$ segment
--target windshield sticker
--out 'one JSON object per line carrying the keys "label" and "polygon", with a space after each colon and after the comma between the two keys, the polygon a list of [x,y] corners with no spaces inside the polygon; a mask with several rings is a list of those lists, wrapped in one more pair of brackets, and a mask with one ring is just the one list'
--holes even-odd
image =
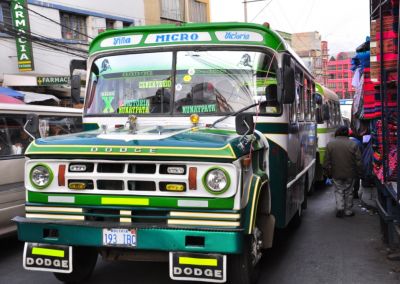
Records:
{"label": "windshield sticker", "polygon": [[216,112],[216,104],[209,104],[207,105],[198,105],[182,106],[182,113],[186,114],[199,113],[205,113]]}
{"label": "windshield sticker", "polygon": [[104,103],[104,106],[103,113],[114,113],[115,110],[114,109],[112,106],[112,101],[114,100],[115,96],[115,92],[113,91],[111,92],[103,92],[101,93],[101,97]]}
{"label": "windshield sticker", "polygon": [[136,99],[134,100],[127,100],[123,102],[123,105],[118,108],[118,113],[129,114],[139,114],[150,113],[150,101],[146,99]]}
{"label": "windshield sticker", "polygon": [[188,71],[188,74],[192,76],[195,74],[196,70],[194,68],[190,68]]}
{"label": "windshield sticker", "polygon": [[207,32],[184,32],[180,33],[172,33],[154,34],[149,34],[145,41],[146,44],[162,43],[181,42],[192,42],[211,41],[211,37],[209,33]]}
{"label": "windshield sticker", "polygon": [[176,90],[177,91],[181,91],[183,88],[182,84],[176,84],[175,88]]}
{"label": "windshield sticker", "polygon": [[100,43],[100,47],[104,48],[105,47],[125,46],[131,45],[135,45],[139,44],[143,36],[141,35],[133,35],[129,36],[122,36],[109,38],[105,39]]}
{"label": "windshield sticker", "polygon": [[183,78],[183,81],[186,82],[190,82],[192,79],[193,78],[189,75],[185,75]]}
{"label": "windshield sticker", "polygon": [[264,37],[260,34],[255,32],[247,31],[225,31],[223,32],[217,32],[215,33],[219,41],[245,41],[262,42]]}
{"label": "windshield sticker", "polygon": [[158,81],[145,81],[139,82],[139,89],[160,88],[170,88],[172,83],[171,84],[171,80],[160,80]]}

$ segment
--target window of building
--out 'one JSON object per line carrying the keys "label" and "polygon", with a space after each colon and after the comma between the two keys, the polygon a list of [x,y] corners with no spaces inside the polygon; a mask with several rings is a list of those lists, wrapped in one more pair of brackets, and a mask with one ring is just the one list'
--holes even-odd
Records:
{"label": "window of building", "polygon": [[194,0],[190,0],[189,4],[190,20],[192,22],[207,22],[207,7],[206,3],[204,3]]}
{"label": "window of building", "polygon": [[106,19],[106,30],[110,30],[114,29],[115,20],[110,19]]}
{"label": "window of building", "polygon": [[87,35],[86,17],[87,16],[75,14],[70,13],[60,12],[60,15],[62,27],[62,36],[64,39],[83,40],[87,40],[86,33]]}
{"label": "window of building", "polygon": [[161,18],[174,22],[176,21],[180,22],[184,22],[185,20],[185,5],[184,0],[161,0]]}
{"label": "window of building", "polygon": [[10,9],[10,3],[8,2],[0,2],[0,32],[2,32],[7,26],[11,26],[12,25],[12,21]]}
{"label": "window of building", "polygon": [[348,73],[346,71],[344,74],[344,78],[348,78]]}
{"label": "window of building", "polygon": [[125,28],[129,27],[134,26],[134,23],[132,22],[123,22],[123,28]]}

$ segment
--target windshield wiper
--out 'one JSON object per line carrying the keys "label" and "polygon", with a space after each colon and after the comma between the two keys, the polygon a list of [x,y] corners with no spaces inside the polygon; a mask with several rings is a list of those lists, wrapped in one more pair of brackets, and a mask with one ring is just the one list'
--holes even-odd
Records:
{"label": "windshield wiper", "polygon": [[236,116],[238,114],[242,113],[242,112],[247,110],[253,107],[260,105],[260,106],[265,104],[265,102],[259,102],[245,107],[233,113],[231,113],[225,116],[218,119],[214,122],[213,123],[210,127],[211,128],[215,127],[216,124],[232,116]]}

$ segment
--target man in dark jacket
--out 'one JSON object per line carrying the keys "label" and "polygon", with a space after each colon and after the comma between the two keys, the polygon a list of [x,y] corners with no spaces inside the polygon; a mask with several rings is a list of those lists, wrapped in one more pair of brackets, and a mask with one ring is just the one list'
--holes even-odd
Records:
{"label": "man in dark jacket", "polygon": [[328,177],[332,177],[335,188],[336,206],[337,210],[336,217],[350,216],[354,216],[354,212],[351,210],[353,205],[353,186],[356,179],[361,177],[362,171],[361,153],[357,144],[349,139],[349,129],[345,126],[340,126],[335,133],[335,139],[328,143],[324,164],[324,168]]}

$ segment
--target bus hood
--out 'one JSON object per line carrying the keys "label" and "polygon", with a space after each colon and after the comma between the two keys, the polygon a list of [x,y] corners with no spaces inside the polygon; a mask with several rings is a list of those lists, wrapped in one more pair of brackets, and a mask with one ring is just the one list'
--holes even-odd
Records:
{"label": "bus hood", "polygon": [[[176,157],[218,158],[225,159],[236,159],[249,151],[249,143],[246,147],[240,146],[240,136],[234,131],[230,130],[190,127],[150,127],[142,129],[133,134],[126,130],[118,130],[114,129],[105,132],[98,130],[60,136],[51,137],[35,140],[28,148],[24,154],[28,156],[37,155],[69,155],[92,156],[96,155],[105,156],[153,156]],[[257,149],[259,143],[255,143],[255,149]]]}

